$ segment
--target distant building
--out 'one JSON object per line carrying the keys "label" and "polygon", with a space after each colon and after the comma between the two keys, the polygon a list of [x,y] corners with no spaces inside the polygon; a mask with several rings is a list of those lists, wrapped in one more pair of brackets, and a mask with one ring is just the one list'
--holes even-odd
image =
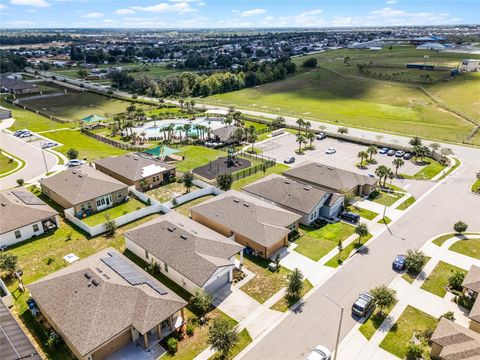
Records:
{"label": "distant building", "polygon": [[446,46],[443,45],[439,43],[432,43],[428,42],[420,45],[415,48],[418,50],[428,50],[441,51],[446,49]]}
{"label": "distant building", "polygon": [[0,106],[0,120],[7,119],[12,117],[12,111],[6,108]]}
{"label": "distant building", "polygon": [[480,70],[480,60],[478,59],[464,59],[461,64],[460,66],[460,70],[466,72],[475,72]]}
{"label": "distant building", "polygon": [[0,85],[1,91],[13,94],[21,94],[38,93],[41,91],[36,84],[31,83],[18,79],[13,79],[6,77],[2,77],[0,81]]}

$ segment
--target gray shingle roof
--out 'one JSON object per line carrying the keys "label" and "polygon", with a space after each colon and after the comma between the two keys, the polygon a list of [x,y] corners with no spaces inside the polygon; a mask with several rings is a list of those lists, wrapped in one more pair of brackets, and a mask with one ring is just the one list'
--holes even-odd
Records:
{"label": "gray shingle roof", "polygon": [[231,240],[196,222],[172,210],[167,214],[139,226],[125,233],[125,237],[129,239],[180,273],[200,287],[206,283],[218,268],[231,265],[230,258],[241,251],[244,247]]}
{"label": "gray shingle roof", "polygon": [[439,345],[443,348],[440,354],[440,359],[447,360],[476,359],[480,359],[480,334],[444,318],[441,318],[431,338],[432,342]]}
{"label": "gray shingle roof", "polygon": [[[49,218],[58,214],[57,212],[34,195],[29,191],[23,188],[14,188],[16,189],[7,190],[0,192],[0,234],[1,234],[15,230],[27,225]],[[36,201],[28,201],[28,198],[32,198]]]}
{"label": "gray shingle roof", "polygon": [[301,183],[276,174],[272,174],[262,179],[243,188],[243,190],[265,199],[267,199],[299,212],[306,214],[310,214],[320,202],[321,202],[329,195],[324,191]]}
{"label": "gray shingle roof", "polygon": [[221,141],[225,142],[230,140],[230,136],[240,127],[238,127],[234,125],[227,125],[229,126],[225,126],[213,130],[212,133],[220,139],[220,141]]}
{"label": "gray shingle roof", "polygon": [[40,183],[52,190],[72,205],[76,205],[103,195],[107,194],[127,188],[127,185],[87,165],[70,168],[56,175],[40,180]]}
{"label": "gray shingle roof", "polygon": [[276,243],[290,232],[287,227],[299,220],[301,216],[286,210],[250,195],[233,190],[231,190],[190,208],[190,210],[206,217],[217,223],[222,224],[234,232],[245,236],[263,246],[268,247]]}
{"label": "gray shingle roof", "polygon": [[469,271],[465,277],[462,286],[468,289],[475,291],[475,292],[480,293],[480,267],[476,266],[477,265],[472,265]]}
{"label": "gray shingle roof", "polygon": [[176,168],[174,165],[168,164],[143,153],[131,153],[128,154],[101,159],[96,161],[95,163],[100,165],[107,169],[133,181],[137,181],[145,178],[144,168],[149,167],[149,170],[155,170],[154,174],[150,172],[148,176],[162,173]]}
{"label": "gray shingle roof", "polygon": [[10,91],[14,91],[36,89],[40,90],[39,89],[37,85],[32,83],[26,82],[22,80],[18,79],[11,79],[4,77],[6,78],[1,78],[0,82],[0,86],[3,88],[7,89]]}
{"label": "gray shingle roof", "polygon": [[[42,311],[46,313],[55,325],[82,356],[87,354],[97,348],[116,335],[133,325],[142,335],[185,306],[186,302],[157,280],[141,270],[144,275],[163,289],[167,290],[167,294],[161,295],[146,284],[133,286],[128,283],[100,259],[109,256],[107,252],[113,252],[119,255],[128,263],[134,264],[114,249],[109,248],[62,269],[28,286],[30,292]],[[86,271],[92,276],[89,280],[85,275]],[[98,282],[97,286],[92,284],[93,278]]]}
{"label": "gray shingle roof", "polygon": [[285,176],[293,178],[300,181],[305,181],[320,188],[324,188],[333,189],[338,192],[349,190],[356,186],[369,184],[372,185],[376,183],[377,179],[368,176],[353,172],[314,162],[306,162],[282,172]]}

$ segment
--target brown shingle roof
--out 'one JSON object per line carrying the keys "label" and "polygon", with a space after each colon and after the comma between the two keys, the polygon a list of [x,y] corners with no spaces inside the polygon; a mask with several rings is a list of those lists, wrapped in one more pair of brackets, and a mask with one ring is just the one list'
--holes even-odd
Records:
{"label": "brown shingle roof", "polygon": [[196,222],[172,210],[167,214],[139,226],[125,233],[125,237],[129,239],[177,271],[196,284],[201,287],[206,283],[218,268],[232,265],[230,258],[241,251],[243,247],[231,240]]}
{"label": "brown shingle roof", "polygon": [[[93,255],[58,271],[28,286],[30,292],[42,311],[46,313],[53,323],[82,356],[90,353],[116,335],[133,325],[142,335],[185,306],[186,302],[155,279],[146,273],[117,251],[111,248]],[[162,296],[147,284],[132,286],[100,259],[110,257],[109,252],[114,253],[139,270],[151,281],[168,292]],[[85,273],[91,275],[90,279],[86,278]],[[98,285],[91,283],[95,279]]]}
{"label": "brown shingle roof", "polygon": [[[147,154],[141,153],[132,153],[128,154],[101,159],[96,161],[95,164],[98,164],[109,170],[118,174],[132,181],[137,181],[151,175],[158,174],[174,169],[175,169],[175,166],[166,163],[154,158]],[[145,175],[144,169],[149,166],[148,171],[156,171]]]}
{"label": "brown shingle roof", "polygon": [[285,176],[293,178],[300,181],[305,181],[314,185],[320,188],[324,188],[333,189],[338,192],[349,190],[355,187],[355,186],[368,184],[372,185],[376,183],[377,179],[368,176],[353,172],[314,162],[306,162],[282,172]]}
{"label": "brown shingle roof", "polygon": [[190,208],[193,213],[197,213],[206,217],[217,223],[222,224],[234,232],[245,236],[263,246],[268,247],[276,243],[291,231],[286,228],[300,219],[300,215],[291,212],[247,194],[231,190]]}
{"label": "brown shingle roof", "polygon": [[462,286],[475,292],[480,293],[480,267],[476,266],[477,265],[472,265],[469,271],[465,277]]}
{"label": "brown shingle roof", "polygon": [[473,331],[442,317],[439,322],[431,338],[432,342],[442,347],[440,354],[440,359],[447,360],[476,359],[480,359],[480,334]]}
{"label": "brown shingle roof", "polygon": [[127,188],[127,185],[87,165],[71,168],[53,176],[40,180],[40,183],[56,193],[72,205],[76,205],[103,195],[107,194]]}
{"label": "brown shingle roof", "polygon": [[265,199],[269,200],[305,214],[310,214],[318,205],[320,203],[324,201],[328,195],[325,191],[295,181],[276,174],[272,174],[262,179],[243,188],[243,190]]}
{"label": "brown shingle roof", "polygon": [[58,214],[57,212],[29,191],[23,188],[14,188],[16,189],[7,190],[0,192],[0,234],[1,234],[15,230],[27,225],[49,218]]}

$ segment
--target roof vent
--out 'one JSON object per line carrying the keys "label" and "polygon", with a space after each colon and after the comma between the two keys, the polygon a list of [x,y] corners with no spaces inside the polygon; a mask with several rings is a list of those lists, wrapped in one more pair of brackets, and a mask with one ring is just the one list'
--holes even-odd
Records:
{"label": "roof vent", "polygon": [[168,227],[168,231],[173,232],[175,229],[175,227]]}
{"label": "roof vent", "polygon": [[329,167],[326,168],[329,170],[333,170],[333,168]]}
{"label": "roof vent", "polygon": [[76,174],[76,171],[72,171],[72,174]]}
{"label": "roof vent", "polygon": [[239,200],[238,199],[234,199],[232,200],[236,203],[239,203]]}
{"label": "roof vent", "polygon": [[290,184],[290,182],[288,181],[284,181],[285,184]]}
{"label": "roof vent", "polygon": [[127,157],[130,157],[130,155],[128,154],[124,155]]}
{"label": "roof vent", "polygon": [[106,274],[101,275],[107,279],[110,279],[110,277]]}
{"label": "roof vent", "polygon": [[187,236],[183,234],[179,236],[184,240],[187,240]]}
{"label": "roof vent", "polygon": [[104,272],[99,268],[97,266],[96,270],[100,273]]}
{"label": "roof vent", "polygon": [[249,206],[250,205],[245,203],[242,205],[248,208]]}
{"label": "roof vent", "polygon": [[93,276],[89,273],[87,272],[83,274],[85,275],[84,276],[88,279],[89,279]]}
{"label": "roof vent", "polygon": [[304,187],[304,190],[308,191],[312,188],[309,187]]}
{"label": "roof vent", "polygon": [[98,286],[99,284],[99,283],[95,278],[94,280],[93,278],[92,283],[94,286]]}
{"label": "roof vent", "polygon": [[4,207],[7,205],[4,203],[1,204],[3,208]]}
{"label": "roof vent", "polygon": [[82,178],[83,176],[80,172],[79,174],[79,178]]}

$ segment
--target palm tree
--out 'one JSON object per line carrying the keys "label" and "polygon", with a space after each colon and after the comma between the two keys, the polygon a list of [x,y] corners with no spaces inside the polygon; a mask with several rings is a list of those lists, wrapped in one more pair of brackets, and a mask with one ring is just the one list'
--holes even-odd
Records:
{"label": "palm tree", "polygon": [[180,98],[179,103],[181,107],[181,109],[183,109],[184,103],[185,102],[182,98],[181,100]]}
{"label": "palm tree", "polygon": [[234,120],[234,124],[237,126],[241,126],[243,122],[241,118],[241,112],[239,111],[235,111],[232,116],[233,120]]}
{"label": "palm tree", "polygon": [[285,122],[285,118],[281,116],[278,116],[277,118],[273,120],[271,125],[275,128],[282,128],[284,126]]}
{"label": "palm tree", "polygon": [[302,149],[301,148],[302,144],[306,143],[306,140],[304,135],[300,133],[299,132],[296,136],[296,142],[298,142],[299,146],[298,153],[300,154],[302,153]]}
{"label": "palm tree", "polygon": [[228,126],[232,124],[233,120],[234,119],[230,116],[227,116],[224,120],[224,124]]}
{"label": "palm tree", "polygon": [[308,134],[307,132],[306,138],[308,139],[309,143],[310,150],[311,149],[313,149],[313,144],[312,146],[313,141],[317,138],[316,137],[315,133],[311,132],[309,132]]}
{"label": "palm tree", "polygon": [[355,228],[355,233],[359,236],[358,241],[358,245],[361,245],[361,240],[362,238],[367,236],[369,233],[367,224],[363,223],[359,223]]}
{"label": "palm tree", "polygon": [[247,136],[248,140],[251,144],[252,145],[251,150],[252,154],[254,151],[254,145],[257,138],[257,133],[256,129],[252,124],[248,129],[248,134]]}
{"label": "palm tree", "polygon": [[375,173],[379,178],[379,182],[381,186],[382,180],[383,178],[388,176],[389,170],[385,165],[379,165],[375,171]]}
{"label": "palm tree", "polygon": [[312,125],[310,121],[306,121],[304,122],[305,132],[307,132],[309,128],[311,128]]}
{"label": "palm tree", "polygon": [[363,160],[367,158],[368,158],[368,153],[365,151],[360,151],[357,155],[358,158],[360,158],[360,167],[363,167]]}
{"label": "palm tree", "polygon": [[191,129],[192,125],[190,123],[186,123],[185,125],[184,123],[183,129],[185,132],[185,139],[188,143],[189,136],[189,133]]}
{"label": "palm tree", "polygon": [[392,163],[395,167],[395,176],[398,176],[398,169],[404,165],[405,164],[404,161],[400,158],[395,158]]}
{"label": "palm tree", "polygon": [[299,127],[298,132],[299,134],[301,131],[301,129],[304,124],[304,120],[300,118],[298,119],[297,119],[296,123],[298,126]]}
{"label": "palm tree", "polygon": [[371,145],[369,146],[368,146],[367,150],[366,150],[369,155],[370,156],[369,161],[372,162],[373,156],[374,155],[378,153],[377,148],[375,145]]}
{"label": "palm tree", "polygon": [[196,102],[194,101],[196,100],[191,100],[190,103],[192,110],[194,110]]}
{"label": "palm tree", "polygon": [[170,123],[166,128],[166,129],[168,133],[168,141],[171,141],[173,133],[175,130],[175,125],[172,123]]}
{"label": "palm tree", "polygon": [[432,151],[432,153],[434,153],[440,149],[441,147],[441,145],[437,143],[430,143],[429,146]]}

